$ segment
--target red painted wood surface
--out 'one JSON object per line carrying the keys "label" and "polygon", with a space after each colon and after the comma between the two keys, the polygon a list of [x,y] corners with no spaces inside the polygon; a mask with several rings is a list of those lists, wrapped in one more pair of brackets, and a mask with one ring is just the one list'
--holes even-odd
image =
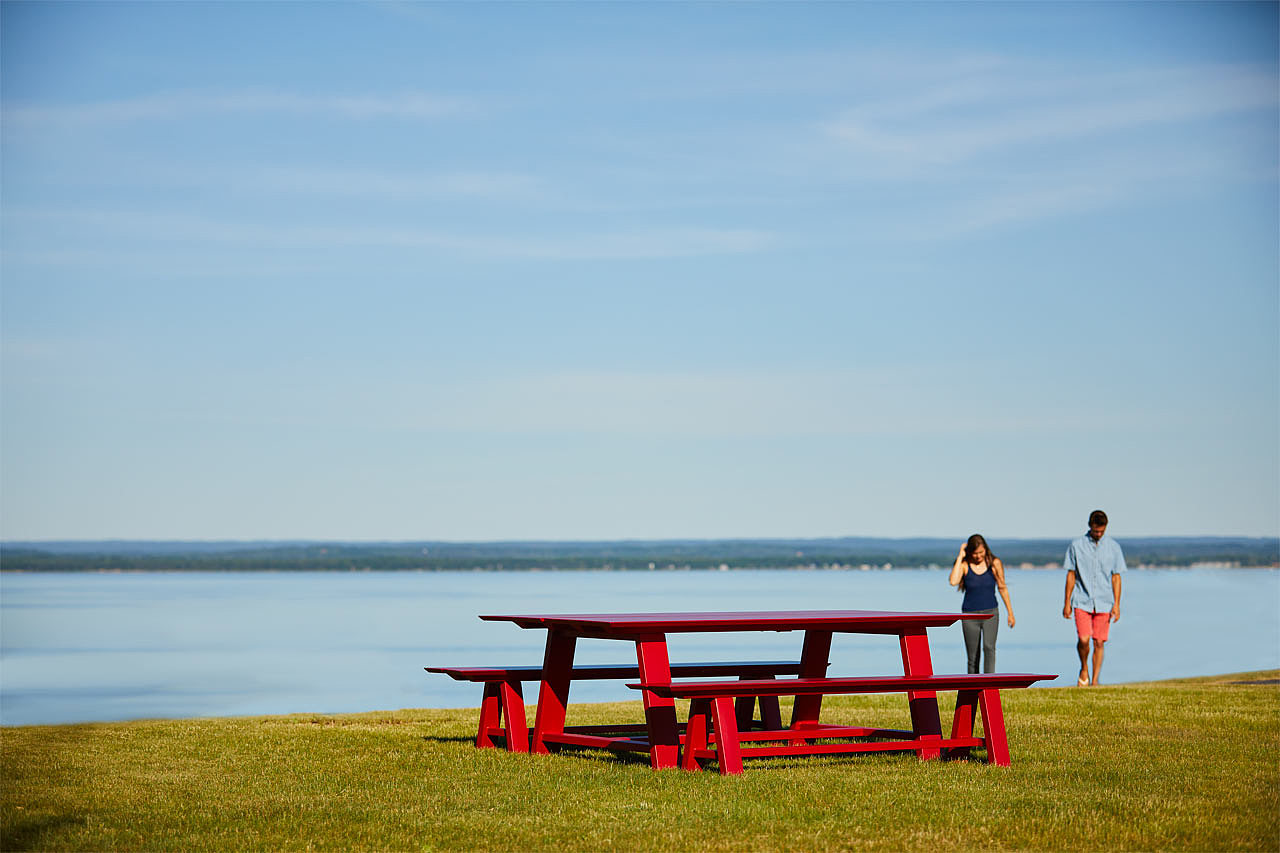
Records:
{"label": "red painted wood surface", "polygon": [[563,732],[570,684],[572,675],[573,657],[576,641],[575,636],[554,630],[549,632],[544,657],[542,677],[531,745],[531,751],[537,754],[549,753],[544,735],[549,732]]}
{"label": "red painted wood surface", "polygon": [[[800,675],[800,662],[795,660],[757,661],[722,661],[675,663],[670,664],[672,677],[771,677],[777,675]],[[423,667],[428,672],[448,675],[455,680],[475,682],[504,681],[538,682],[542,677],[542,666],[532,665],[509,667]],[[573,680],[616,680],[639,677],[639,667],[634,664],[578,664],[573,667]]]}
{"label": "red painted wood surface", "polygon": [[834,631],[899,634],[907,628],[947,627],[960,620],[990,618],[985,614],[848,610],[825,610],[821,611],[794,611],[561,614],[481,615],[480,619],[490,621],[510,621],[524,628],[552,628],[585,636],[620,636],[633,637],[638,633],[665,633],[747,631],[783,631],[825,628]]}
{"label": "red painted wood surface", "polygon": [[[687,770],[699,769],[704,760],[715,759],[721,774],[741,774],[743,756],[760,757],[846,753],[911,749],[922,757],[939,755],[944,748],[964,756],[972,746],[986,747],[988,763],[1008,767],[1010,759],[999,693],[1000,688],[1025,688],[1039,680],[1052,680],[1057,676],[1025,673],[1003,673],[749,680],[734,682],[690,682],[657,685],[631,684],[627,686],[660,695],[690,699],[690,718],[678,765]],[[923,688],[959,691],[950,738],[917,729],[909,732],[811,724],[802,731],[741,733],[732,700],[747,691],[755,695],[795,695],[856,694],[917,691]],[[975,702],[983,715],[983,738],[972,737]],[[742,749],[742,742],[788,740],[788,744]],[[891,738],[880,741],[849,743],[829,743],[834,738]],[[810,743],[818,739],[829,742]]]}
{"label": "red painted wood surface", "polygon": [[678,682],[655,685],[640,683],[627,684],[629,688],[648,691],[675,698],[683,698],[754,695],[759,696],[785,696],[889,693],[923,689],[940,690],[969,690],[1025,688],[1038,681],[1056,679],[1057,675],[1020,673],[987,673],[983,674],[936,674],[924,676],[871,676],[783,679],[753,679],[733,681]]}
{"label": "red painted wood surface", "polygon": [[[824,627],[806,630],[801,659],[801,678],[820,678],[826,675],[829,660],[832,632]],[[801,730],[816,725],[819,719],[822,699],[821,695],[814,694],[798,698],[793,706],[792,729]]]}
{"label": "red painted wood surface", "polygon": [[[989,618],[983,614],[849,610],[806,611],[550,614],[481,615],[486,621],[508,621],[522,627],[548,630],[535,724],[531,741],[532,752],[548,752],[548,745],[569,743],[616,749],[635,749],[639,739],[566,733],[565,718],[569,689],[574,676],[573,656],[577,637],[616,639],[634,642],[643,695],[651,766],[657,769],[676,767],[679,753],[680,737],[673,699],[646,688],[671,683],[673,674],[667,651],[667,633],[758,631],[806,631],[799,669],[803,677],[820,677],[827,672],[832,634],[838,632],[895,635],[901,638],[905,674],[931,674],[926,628],[950,626],[960,620]],[[935,696],[930,690],[908,693],[916,736],[923,740],[942,738]],[[791,730],[801,733],[819,726],[821,694],[813,694],[798,702]],[[921,757],[936,757],[939,750],[928,743],[920,749]],[[795,740],[802,745],[806,739],[798,735]]]}
{"label": "red painted wood surface", "polygon": [[[542,680],[542,666],[519,666],[515,667],[424,667],[426,671],[448,675],[456,680],[485,683],[475,744],[479,748],[496,748],[495,737],[502,737],[510,752],[528,752],[529,742],[521,682]],[[706,677],[771,678],[800,672],[800,661],[717,661],[670,664],[672,677]],[[740,728],[747,729],[752,725],[755,706],[759,703],[763,726],[776,729],[781,728],[778,697],[740,697],[738,701]],[[571,680],[593,680],[638,678],[640,671],[637,665],[626,664],[574,665]],[[596,728],[598,735],[626,729],[647,731],[647,726],[623,726],[606,727],[572,727],[575,732]]]}

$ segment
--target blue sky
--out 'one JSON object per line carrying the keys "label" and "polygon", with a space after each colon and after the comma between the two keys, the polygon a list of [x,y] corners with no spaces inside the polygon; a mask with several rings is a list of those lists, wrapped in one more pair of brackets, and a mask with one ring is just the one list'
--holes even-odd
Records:
{"label": "blue sky", "polygon": [[963,535],[979,530],[995,538],[1075,535],[1095,506],[1108,510],[1115,535],[1276,535],[1280,530],[1280,285],[1277,3],[798,4],[4,3],[0,8],[2,127],[0,535],[9,540],[62,538],[451,540]]}

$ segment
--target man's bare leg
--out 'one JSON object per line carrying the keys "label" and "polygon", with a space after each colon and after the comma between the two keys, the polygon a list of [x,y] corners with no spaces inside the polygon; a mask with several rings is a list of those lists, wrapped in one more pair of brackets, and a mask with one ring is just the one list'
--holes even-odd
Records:
{"label": "man's bare leg", "polygon": [[1104,654],[1104,648],[1105,642],[1095,638],[1093,642],[1092,667],[1092,679],[1091,684],[1096,687],[1100,682],[1100,672],[1102,665]]}
{"label": "man's bare leg", "polygon": [[1080,661],[1080,672],[1078,680],[1078,686],[1086,686],[1089,682],[1089,672],[1088,668],[1089,652],[1089,639],[1078,639],[1077,650]]}

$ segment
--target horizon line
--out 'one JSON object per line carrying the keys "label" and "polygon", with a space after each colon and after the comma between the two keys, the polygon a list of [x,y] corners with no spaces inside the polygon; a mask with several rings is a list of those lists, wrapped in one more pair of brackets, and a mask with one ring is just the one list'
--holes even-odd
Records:
{"label": "horizon line", "polygon": [[[173,545],[192,544],[361,545],[406,545],[429,544],[462,545],[660,543],[673,542],[817,542],[839,540],[876,540],[899,541],[924,540],[967,540],[967,535],[926,534],[893,536],[857,534],[814,536],[682,536],[660,537],[446,539],[384,538],[194,538],[98,537],[72,538],[0,538],[0,547],[21,544],[116,544],[139,543]],[[1280,540],[1280,534],[1124,534],[1116,538],[1135,539],[1231,539]],[[1039,541],[1068,539],[1081,534],[1020,536],[1005,536],[982,534],[988,538],[1003,541]]]}

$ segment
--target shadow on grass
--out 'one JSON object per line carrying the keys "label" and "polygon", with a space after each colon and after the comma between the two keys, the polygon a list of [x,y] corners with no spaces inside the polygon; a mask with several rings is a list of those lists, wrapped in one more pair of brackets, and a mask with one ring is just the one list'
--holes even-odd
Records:
{"label": "shadow on grass", "polygon": [[963,763],[985,765],[990,763],[984,752],[981,754],[975,754],[971,751],[965,751],[957,750],[951,753],[943,754],[940,759],[944,762],[953,763]]}
{"label": "shadow on grass", "polygon": [[[647,765],[649,761],[647,754],[625,751],[610,751],[593,747],[566,745],[555,745],[550,748],[553,755],[571,755],[577,758],[623,764],[639,762]],[[455,735],[451,736],[427,734],[419,736],[422,742],[446,745],[454,744],[474,746],[476,739],[474,735]],[[498,735],[493,738],[495,746],[481,749],[491,749],[503,753],[508,752],[505,737]]]}
{"label": "shadow on grass", "polygon": [[601,763],[624,765],[631,764],[641,764],[647,766],[651,763],[647,753],[626,751],[613,751],[590,747],[578,747],[570,745],[560,745],[553,750],[553,754],[571,756],[576,759]]}
{"label": "shadow on grass", "polygon": [[[848,754],[808,755],[791,757],[769,756],[752,756],[750,749],[743,749],[744,770],[789,769],[805,767],[856,767],[861,764],[891,762],[897,759],[910,759],[912,763],[923,763],[916,759],[912,749],[884,750],[860,754]],[[636,764],[648,766],[650,762],[647,754],[635,752],[614,752],[586,747],[560,746],[553,753],[604,764]],[[990,766],[984,750],[974,748],[965,751],[957,750],[952,753],[945,753],[938,760],[949,763]],[[715,759],[699,759],[700,770],[714,774],[719,770]]]}
{"label": "shadow on grass", "polygon": [[46,839],[52,833],[64,828],[85,826],[88,820],[81,817],[52,816],[35,818],[17,819],[0,834],[0,850],[9,851],[22,851],[42,849],[53,849]]}
{"label": "shadow on grass", "polygon": [[[880,758],[911,756],[915,750],[909,748],[898,750],[879,750],[865,754],[840,754],[800,756],[795,758],[752,756],[750,748],[742,750],[746,768],[777,769],[804,766],[816,766],[855,765],[860,762],[868,762]],[[599,764],[624,765],[649,765],[648,753],[622,750],[614,751],[585,746],[558,745],[551,748],[551,754],[567,756]],[[945,750],[938,760],[948,763],[985,765],[989,763],[984,750],[977,748]],[[459,736],[422,735],[421,740],[429,743],[474,745],[475,736]],[[492,748],[500,752],[507,752],[505,740],[498,735]],[[700,760],[703,769],[714,773],[717,766],[713,759]],[[4,851],[10,848],[0,847]]]}

